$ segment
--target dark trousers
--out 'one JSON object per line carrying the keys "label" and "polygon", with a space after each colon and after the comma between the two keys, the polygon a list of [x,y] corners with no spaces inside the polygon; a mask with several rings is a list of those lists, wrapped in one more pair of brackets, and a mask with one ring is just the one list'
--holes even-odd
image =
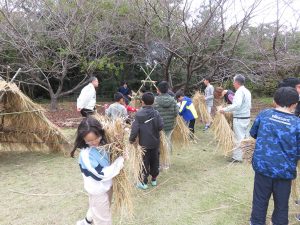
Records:
{"label": "dark trousers", "polygon": [[194,119],[189,121],[189,125],[188,126],[191,132],[194,133],[194,129],[195,123],[196,120]]}
{"label": "dark trousers", "polygon": [[87,109],[83,108],[83,110],[82,108],[80,112],[83,117],[88,117],[88,116],[93,114],[94,112],[94,110]]}
{"label": "dark trousers", "polygon": [[155,149],[145,149],[145,154],[143,158],[144,167],[143,172],[143,183],[146,184],[148,183],[148,176],[150,175],[152,176],[152,180],[155,180],[159,173],[159,149],[157,148]]}
{"label": "dark trousers", "polygon": [[266,221],[266,217],[269,201],[271,194],[273,194],[274,204],[274,210],[272,216],[272,221],[273,225],[288,225],[288,218],[289,200],[291,189],[291,180],[275,179],[270,178],[265,176],[258,173],[255,173],[254,187],[253,196],[252,210],[251,217],[251,225],[265,225]]}

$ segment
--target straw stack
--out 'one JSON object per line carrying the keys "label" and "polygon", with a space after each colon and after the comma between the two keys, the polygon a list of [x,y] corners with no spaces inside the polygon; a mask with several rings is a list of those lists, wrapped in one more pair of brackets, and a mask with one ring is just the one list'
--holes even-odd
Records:
{"label": "straw stack", "polygon": [[220,149],[223,151],[223,155],[226,156],[228,156],[230,152],[231,153],[234,146],[235,141],[234,134],[224,115],[219,112],[217,112],[213,123],[211,128],[214,134],[215,138],[218,142],[218,149]]}
{"label": "straw stack", "polygon": [[[168,144],[167,138],[165,134],[165,132],[161,131],[160,134],[160,164],[163,165],[167,166],[170,165],[170,152]],[[162,168],[164,168],[163,166]]]}
{"label": "straw stack", "polygon": [[0,81],[0,144],[0,151],[19,151],[17,150],[40,151],[61,152],[71,147],[68,141],[61,132],[60,129],[50,122],[44,114],[44,109],[39,105],[31,101],[31,99],[24,95],[14,83],[8,83],[4,81]]}
{"label": "straw stack", "polygon": [[[133,210],[132,195],[133,187],[129,179],[129,175],[127,170],[124,167],[117,176],[113,180],[113,207],[116,212],[120,213],[121,217],[127,214],[127,215],[132,216],[133,214]],[[104,127],[105,132],[108,143],[109,150],[111,162],[120,156],[123,156],[126,150],[126,146],[124,144],[125,130],[122,123],[122,119],[118,119],[112,122],[102,123]]]}
{"label": "straw stack", "polygon": [[252,163],[252,160],[255,147],[255,143],[256,143],[255,139],[251,138],[247,138],[249,139],[245,139],[241,141],[240,148],[242,149],[243,155],[243,161],[250,164]]}
{"label": "straw stack", "polygon": [[178,115],[176,118],[176,122],[172,135],[172,143],[177,147],[182,147],[182,146],[186,147],[190,145],[191,132],[190,131],[187,125],[184,121],[182,117]]}
{"label": "straw stack", "polygon": [[206,106],[205,97],[198,91],[196,91],[192,99],[194,105],[199,118],[201,122],[205,123],[206,124],[212,121],[211,115],[209,114]]}

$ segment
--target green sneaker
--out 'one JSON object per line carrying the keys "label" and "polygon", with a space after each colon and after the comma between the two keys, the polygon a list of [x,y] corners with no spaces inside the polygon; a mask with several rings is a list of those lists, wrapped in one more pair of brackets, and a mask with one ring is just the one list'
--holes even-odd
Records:
{"label": "green sneaker", "polygon": [[151,183],[152,186],[157,186],[157,181],[156,180],[152,180]]}
{"label": "green sneaker", "polygon": [[144,190],[148,189],[148,185],[147,184],[139,183],[135,186],[139,189]]}

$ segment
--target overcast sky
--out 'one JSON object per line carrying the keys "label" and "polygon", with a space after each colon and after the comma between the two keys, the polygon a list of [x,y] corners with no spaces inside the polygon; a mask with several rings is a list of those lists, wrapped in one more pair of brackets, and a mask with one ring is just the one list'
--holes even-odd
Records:
{"label": "overcast sky", "polygon": [[[300,0],[278,0],[279,16],[280,24],[284,24],[290,28],[293,27],[293,28],[297,27],[300,31]],[[260,2],[256,8],[253,14],[253,18],[251,19],[250,24],[256,25],[262,23],[266,23],[275,22],[277,19],[277,0],[259,0]],[[228,27],[236,21],[236,20],[240,20],[243,16],[245,11],[249,10],[249,8],[256,0],[228,0],[227,7],[228,9],[226,15],[227,19],[226,23]],[[191,0],[191,6],[192,10],[196,10],[199,6],[204,0]]]}

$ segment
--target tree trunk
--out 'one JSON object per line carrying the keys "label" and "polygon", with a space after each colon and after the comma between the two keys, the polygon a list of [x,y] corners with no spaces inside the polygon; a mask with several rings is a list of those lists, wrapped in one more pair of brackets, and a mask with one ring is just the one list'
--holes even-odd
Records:
{"label": "tree trunk", "polygon": [[51,98],[50,107],[50,111],[51,111],[54,112],[52,111],[57,111],[58,107],[58,100],[57,96],[50,96]]}

